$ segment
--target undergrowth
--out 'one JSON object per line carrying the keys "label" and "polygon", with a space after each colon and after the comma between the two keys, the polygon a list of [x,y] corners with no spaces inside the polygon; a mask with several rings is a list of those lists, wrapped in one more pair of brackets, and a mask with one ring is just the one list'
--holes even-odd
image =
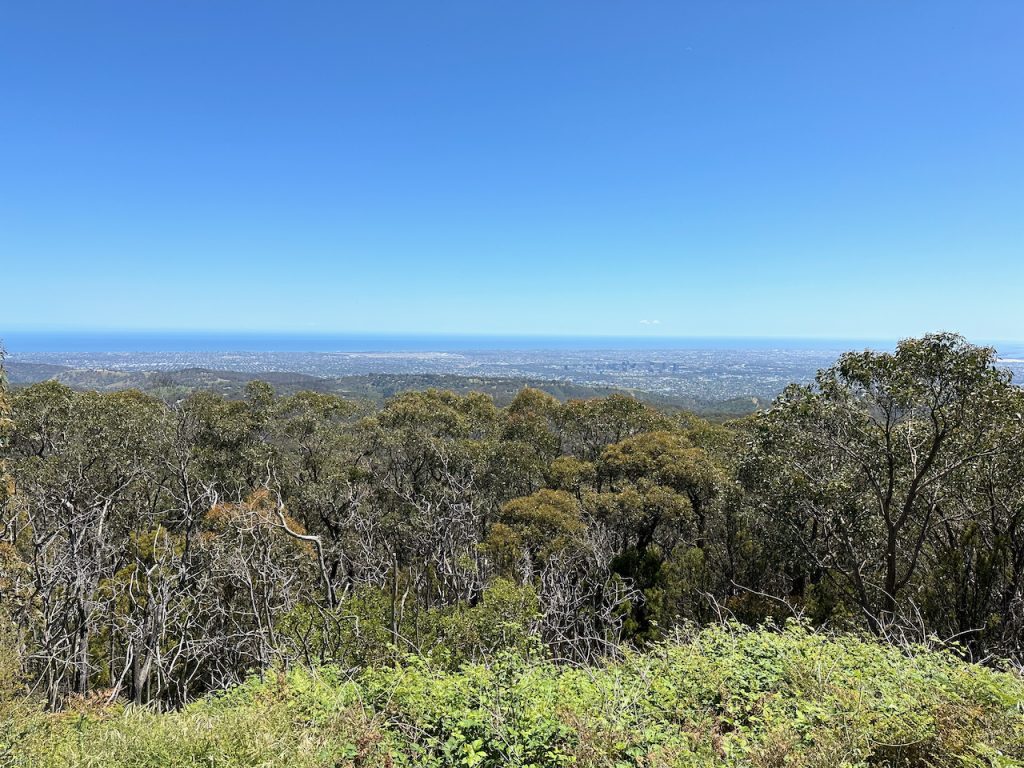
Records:
{"label": "undergrowth", "polygon": [[688,766],[1024,766],[1024,682],[1018,673],[964,663],[951,653],[924,649],[900,649],[857,636],[816,634],[796,623],[781,630],[713,627],[597,667],[574,668],[509,652],[453,672],[419,657],[398,666],[346,673],[333,668],[279,670],[171,713],[81,700],[62,713],[44,713],[29,700],[7,700],[0,713],[0,764],[34,767],[173,768],[188,766],[334,768],[381,766],[460,766],[464,768],[599,766],[613,768]]}

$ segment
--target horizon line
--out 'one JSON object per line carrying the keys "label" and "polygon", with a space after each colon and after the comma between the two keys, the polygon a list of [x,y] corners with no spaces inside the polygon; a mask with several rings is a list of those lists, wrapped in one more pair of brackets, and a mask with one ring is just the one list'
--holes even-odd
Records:
{"label": "horizon line", "polygon": [[[916,333],[905,333],[883,336],[871,335],[823,334],[694,333],[597,332],[488,331],[482,332],[452,331],[396,331],[269,329],[159,328],[18,328],[7,330],[0,327],[0,340],[16,336],[76,336],[80,337],[103,336],[183,336],[214,337],[218,336],[328,338],[334,337],[377,338],[423,338],[511,339],[520,338],[555,339],[593,339],[670,340],[702,339],[713,340],[768,340],[896,342],[902,339],[918,337],[926,333],[959,332],[946,329]],[[1020,343],[1024,339],[979,337],[988,342],[1009,342]]]}

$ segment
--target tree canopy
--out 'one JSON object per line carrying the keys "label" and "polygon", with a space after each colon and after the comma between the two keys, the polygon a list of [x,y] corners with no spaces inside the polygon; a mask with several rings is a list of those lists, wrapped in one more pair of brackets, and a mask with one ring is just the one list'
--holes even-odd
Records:
{"label": "tree canopy", "polygon": [[784,613],[823,626],[869,630],[889,639],[952,638],[965,655],[1023,657],[1024,613],[1024,396],[987,350],[948,333],[903,341],[893,352],[848,352],[809,385],[791,385],[767,411],[727,425],[712,425],[688,414],[665,414],[626,396],[564,402],[526,388],[504,409],[484,395],[431,390],[398,394],[378,409],[321,392],[278,397],[269,385],[255,382],[238,401],[200,391],[172,404],[135,392],[78,392],[51,381],[0,394],[0,443],[10,479],[0,503],[0,602],[20,672],[53,706],[100,689],[108,696],[177,705],[283,662],[358,666],[395,660],[412,650],[453,666],[505,647],[528,649],[537,641],[553,658],[588,662],[660,640],[684,625],[730,618],[754,624]]}

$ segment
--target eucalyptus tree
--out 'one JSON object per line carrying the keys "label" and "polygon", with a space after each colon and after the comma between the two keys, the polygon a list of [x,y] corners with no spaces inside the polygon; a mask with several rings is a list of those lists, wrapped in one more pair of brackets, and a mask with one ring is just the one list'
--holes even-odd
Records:
{"label": "eucalyptus tree", "polygon": [[14,427],[4,364],[5,350],[0,344],[0,697],[4,697],[14,689],[21,678],[21,654],[19,633],[14,621],[15,615],[26,613],[18,606],[25,603],[28,593],[28,581],[27,574],[10,537],[13,532],[7,524],[14,483],[8,475],[5,458],[9,447],[8,442]]}
{"label": "eucalyptus tree", "polygon": [[622,631],[630,604],[641,597],[630,582],[619,577],[611,568],[616,553],[613,539],[601,521],[588,518],[578,498],[564,490],[542,489],[530,495],[512,500],[503,505],[483,548],[500,574],[514,579],[536,592],[540,613],[541,636],[557,655],[577,661],[590,660],[613,650],[622,639]]}
{"label": "eucalyptus tree", "polygon": [[480,394],[461,395],[435,390],[399,394],[360,427],[366,450],[366,471],[372,485],[372,503],[366,505],[370,518],[364,523],[369,551],[384,549],[376,564],[385,570],[390,589],[390,612],[393,638],[398,642],[399,626],[410,593],[416,606],[444,605],[460,600],[474,600],[483,589],[478,546],[483,537],[487,512],[490,502],[480,478],[486,474],[499,416],[491,398]]}
{"label": "eucalyptus tree", "polygon": [[563,407],[552,395],[526,386],[499,415],[499,439],[492,442],[493,452],[490,462],[491,470],[485,479],[495,496],[512,497],[529,495],[545,485],[547,468],[561,453],[561,435],[559,423]]}
{"label": "eucalyptus tree", "polygon": [[[727,479],[705,450],[696,446],[679,430],[641,433],[608,446],[603,450],[597,464],[596,492],[584,495],[584,504],[615,534],[618,546],[613,566],[617,572],[628,578],[651,599],[633,605],[634,630],[644,636],[655,634],[652,623],[654,602],[661,613],[675,615],[681,612],[691,617],[699,600],[687,593],[710,590],[709,575],[716,564],[710,561],[718,552],[710,553],[711,539],[719,534],[714,506]],[[667,582],[666,564],[672,564],[671,584]],[[685,611],[678,605],[684,602],[689,606]],[[671,591],[672,599],[668,599],[666,589]]]}
{"label": "eucalyptus tree", "polygon": [[6,373],[4,366],[5,350],[0,343],[0,505],[4,504],[11,492],[10,481],[6,474],[3,458],[7,452],[9,438],[14,426],[12,418],[12,410],[8,388]]}
{"label": "eucalyptus tree", "polygon": [[335,395],[312,392],[301,392],[278,400],[273,409],[271,438],[276,452],[272,484],[283,510],[298,523],[297,527],[281,525],[287,534],[314,546],[327,608],[334,609],[345,594],[350,592],[359,576],[362,556],[360,539],[362,506],[368,494],[365,472],[360,466],[362,450],[355,440],[354,425],[360,410],[355,403]]}
{"label": "eucalyptus tree", "polygon": [[188,415],[194,448],[195,469],[216,491],[220,499],[242,503],[255,489],[267,487],[271,479],[273,448],[270,438],[273,390],[263,382],[253,382],[248,385],[244,400],[228,400],[212,392],[199,391],[192,394],[179,405],[180,410]]}
{"label": "eucalyptus tree", "polygon": [[[637,548],[645,548],[653,542],[656,530],[664,517],[686,506],[686,515],[675,514],[676,528],[686,532],[694,546],[705,547],[707,541],[710,509],[724,480],[721,473],[704,450],[693,445],[686,436],[677,432],[660,431],[641,434],[610,445],[603,450],[598,465],[599,491],[604,480],[610,493],[621,494],[628,490],[631,497],[625,523],[637,536]],[[665,493],[680,497],[679,501],[671,500]]]}
{"label": "eucalyptus tree", "polygon": [[12,417],[12,408],[6,373],[4,366],[5,350],[0,343],[0,509],[4,509],[7,501],[13,491],[12,482],[6,472],[6,464],[5,460],[9,447],[9,441],[14,428],[14,423]]}
{"label": "eucalyptus tree", "polygon": [[988,449],[970,472],[962,473],[950,490],[945,512],[923,550],[920,583],[922,615],[932,631],[957,638],[978,657],[994,652],[1019,658],[1024,647],[1024,472],[1024,390],[1015,388],[1004,391],[1000,402],[992,404],[1003,414],[997,426],[986,438]]}
{"label": "eucalyptus tree", "polygon": [[814,385],[790,385],[769,410],[754,422],[750,459],[743,470],[749,487],[757,492],[766,527],[781,523],[808,560],[807,570],[831,579],[860,611],[873,631],[883,631],[898,619],[910,620],[915,609],[913,590],[920,567],[937,531],[948,526],[955,528],[975,516],[976,510],[962,506],[958,488],[975,483],[974,473],[997,456],[1005,456],[1009,444],[996,438],[1008,416],[1013,392],[1008,373],[996,367],[993,349],[971,345],[956,334],[936,334],[900,342],[894,352],[853,352],[842,355],[834,366],[819,372]]}
{"label": "eucalyptus tree", "polygon": [[287,534],[283,527],[297,525],[286,518],[283,526],[277,500],[267,490],[259,490],[242,502],[220,503],[209,512],[207,524],[208,535],[201,538],[199,545],[206,565],[197,608],[201,614],[200,631],[192,635],[189,663],[203,668],[202,681],[208,689],[238,683],[254,670],[263,670],[279,659],[282,646],[277,636],[279,619],[295,609],[314,600],[316,554],[308,543]]}
{"label": "eucalyptus tree", "polygon": [[671,428],[671,419],[634,398],[627,395],[616,393],[604,398],[569,401],[563,408],[559,418],[560,432],[562,440],[562,453],[587,461],[595,462],[605,446],[644,432]]}
{"label": "eucalyptus tree", "polygon": [[19,503],[5,522],[18,550],[32,571],[39,619],[32,623],[35,645],[33,662],[41,667],[51,706],[65,689],[84,695],[97,668],[90,657],[93,638],[109,605],[109,592],[100,587],[123,563],[126,546],[145,524],[141,521],[155,514],[160,502],[160,480],[154,473],[156,458],[164,452],[164,407],[157,401],[132,391],[111,394],[77,393],[53,382],[31,387],[17,394],[14,404],[15,422],[11,461]]}

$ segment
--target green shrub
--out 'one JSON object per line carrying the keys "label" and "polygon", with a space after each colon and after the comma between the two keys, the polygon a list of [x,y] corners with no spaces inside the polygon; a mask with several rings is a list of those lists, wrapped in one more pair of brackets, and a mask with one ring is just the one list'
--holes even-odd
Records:
{"label": "green shrub", "polygon": [[781,630],[711,627],[595,668],[566,667],[509,649],[456,670],[423,656],[349,675],[332,668],[279,671],[171,713],[84,703],[61,714],[20,713],[21,738],[6,759],[14,766],[101,766],[113,768],[240,766],[412,766],[466,768],[589,766],[615,768],[698,766],[929,766],[1024,766],[1024,682],[1018,674],[964,663],[950,653],[917,648],[908,652],[854,635],[828,636],[794,623]]}
{"label": "green shrub", "polygon": [[536,643],[534,629],[540,618],[540,602],[533,587],[498,578],[483,592],[482,598],[475,606],[464,602],[431,609],[412,607],[403,613],[399,622],[400,644],[393,643],[388,589],[360,586],[345,602],[344,607],[332,613],[303,604],[284,615],[277,623],[278,638],[288,645],[292,655],[312,666],[335,664],[349,669],[391,664],[410,653],[426,656],[453,669],[464,663],[508,649],[528,654]]}

